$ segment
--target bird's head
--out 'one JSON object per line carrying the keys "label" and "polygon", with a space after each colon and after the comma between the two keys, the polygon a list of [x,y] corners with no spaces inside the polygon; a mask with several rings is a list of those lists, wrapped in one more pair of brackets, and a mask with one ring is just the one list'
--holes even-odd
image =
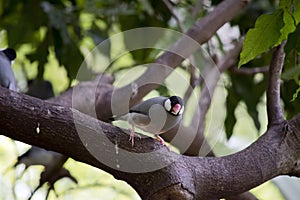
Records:
{"label": "bird's head", "polygon": [[176,96],[173,96],[169,97],[169,98],[165,100],[164,104],[164,108],[165,108],[167,112],[175,116],[178,116],[182,114],[184,110],[183,100],[180,97]]}
{"label": "bird's head", "polygon": [[14,49],[10,48],[7,48],[3,50],[2,51],[9,60],[12,61],[16,58],[16,53]]}

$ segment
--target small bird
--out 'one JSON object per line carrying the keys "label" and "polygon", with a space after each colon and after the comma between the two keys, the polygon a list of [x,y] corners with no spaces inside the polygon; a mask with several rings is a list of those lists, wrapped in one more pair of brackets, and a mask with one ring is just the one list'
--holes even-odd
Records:
{"label": "small bird", "polygon": [[14,49],[10,48],[6,48],[6,49],[0,51],[0,85],[11,90],[16,91],[17,89],[14,74],[11,67],[11,63],[16,57],[16,53]]}
{"label": "small bird", "polygon": [[130,130],[130,136],[129,140],[134,146],[134,127],[140,128],[140,129],[150,133],[154,134],[161,143],[166,146],[164,140],[158,135],[165,132],[176,126],[180,122],[182,118],[182,114],[184,110],[184,106],[183,102],[181,98],[177,96],[173,96],[169,97],[155,97],[142,102],[130,108],[129,112],[125,114],[111,118],[112,121],[118,120],[122,120],[127,121],[131,124],[132,128]]}

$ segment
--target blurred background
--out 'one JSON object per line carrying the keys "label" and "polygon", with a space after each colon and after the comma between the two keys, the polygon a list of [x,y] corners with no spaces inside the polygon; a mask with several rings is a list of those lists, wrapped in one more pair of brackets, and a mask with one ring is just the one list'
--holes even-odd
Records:
{"label": "blurred background", "polygon": [[[143,0],[114,0],[110,1],[102,0],[51,0],[47,1],[31,0],[2,0],[0,4],[0,48],[12,47],[17,51],[17,57],[12,65],[20,91],[42,99],[46,99],[59,94],[83,80],[76,76],[79,68],[87,55],[102,42],[113,35],[128,30],[141,27],[160,27],[183,32],[193,25],[195,21],[202,18],[221,1],[215,0],[185,0],[181,1]],[[51,200],[60,199],[101,199],[105,200],[120,199],[140,199],[136,192],[126,183],[115,179],[110,175],[100,170],[53,153],[45,153],[40,150],[43,159],[55,159],[61,161],[53,168],[42,163],[28,161],[29,155],[35,155],[34,150],[29,153],[30,146],[0,135],[0,199],[6,200],[17,199],[47,199]],[[221,79],[218,83],[207,119],[206,136],[216,155],[221,156],[236,152],[246,147],[256,140],[266,129],[266,100],[264,91],[266,87],[266,74],[262,73],[246,76],[227,72],[222,74]],[[205,69],[206,65],[213,65],[224,56],[249,29],[253,27],[258,16],[274,11],[278,5],[278,1],[272,0],[255,0],[229,23],[225,24],[203,47],[200,51],[210,58],[202,58],[196,70],[199,74]],[[105,51],[98,52],[97,61],[87,69],[91,74],[103,73],[112,74],[115,78],[115,86],[122,86],[129,80],[123,77],[129,77],[133,80],[147,68],[143,64],[153,62],[162,51],[157,49],[143,49],[128,52],[112,62],[111,58],[118,54],[119,49],[126,49],[129,45],[127,38],[106,42]],[[279,177],[267,182],[252,190],[258,199],[272,200],[277,199],[295,199],[299,196],[300,186],[298,178]],[[178,73],[186,80],[191,79],[190,62],[183,62],[165,82],[163,86],[147,95],[145,99],[152,96],[172,94],[176,89],[176,93],[183,96],[189,83],[185,81],[178,83]],[[286,98],[283,102],[289,102],[298,86],[293,76],[286,72],[285,77]],[[270,63],[271,52],[267,52],[244,66],[245,68],[264,67]],[[300,107],[297,101],[285,107],[286,114],[288,118],[299,112]],[[174,44],[175,39],[166,36],[154,43]],[[187,109],[184,120],[188,124],[192,115],[192,109]],[[55,168],[59,169],[61,173],[47,176],[45,172]],[[188,103],[192,107],[197,104],[192,98]]]}

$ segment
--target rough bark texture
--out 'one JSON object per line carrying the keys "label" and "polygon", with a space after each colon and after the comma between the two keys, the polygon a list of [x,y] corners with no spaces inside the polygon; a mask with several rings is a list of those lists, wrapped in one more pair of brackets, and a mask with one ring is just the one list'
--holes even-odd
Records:
{"label": "rough bark texture", "polygon": [[284,49],[286,42],[285,40],[283,43],[276,48],[273,54],[272,63],[271,61],[270,67],[270,71],[269,69],[270,74],[268,82],[267,95],[267,109],[269,126],[282,123],[284,120],[282,109],[280,103],[280,79],[282,68],[284,63],[285,55]]}
{"label": "rough bark texture", "polygon": [[[69,156],[77,160],[94,166],[104,170],[118,178],[126,181],[135,189],[143,199],[172,199],[176,196],[180,199],[215,199],[240,193],[248,190],[280,174],[286,174],[299,176],[300,172],[299,164],[300,148],[299,140],[300,128],[300,114],[289,121],[270,127],[266,133],[254,143],[243,151],[227,156],[218,158],[206,157],[190,157],[173,153],[151,138],[137,139],[134,148],[128,141],[128,135],[118,128],[81,113],[71,108],[64,107],[10,91],[0,87],[0,112],[3,117],[0,122],[1,133],[11,138],[18,140],[50,150],[56,151]],[[93,145],[97,150],[96,154],[102,158],[114,160],[118,157],[123,160],[122,153],[116,153],[115,145],[110,142],[119,144],[117,148],[136,153],[132,157],[124,159],[129,163],[134,163],[135,169],[142,169],[154,164],[161,165],[168,163],[166,166],[153,171],[134,173],[125,171],[127,166],[120,165],[119,168],[108,166],[100,159],[96,159],[87,149],[87,145]],[[156,151],[155,155],[148,157],[138,155],[147,152]],[[78,132],[85,133],[85,140],[81,139]],[[40,132],[35,131],[39,125]],[[99,131],[98,125],[100,126],[102,131]],[[76,118],[76,127],[74,120]]]}

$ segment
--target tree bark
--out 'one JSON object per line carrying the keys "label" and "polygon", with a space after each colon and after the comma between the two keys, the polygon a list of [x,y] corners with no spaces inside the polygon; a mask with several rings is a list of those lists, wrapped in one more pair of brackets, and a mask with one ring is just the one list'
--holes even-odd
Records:
{"label": "tree bark", "polygon": [[177,154],[169,151],[157,141],[150,138],[136,139],[136,143],[133,148],[128,140],[128,134],[119,128],[91,117],[71,108],[58,105],[0,88],[0,112],[2,117],[0,123],[1,134],[20,141],[64,154],[80,161],[104,170],[116,177],[129,183],[139,194],[144,199],[216,199],[234,195],[248,190],[276,176],[283,174],[300,176],[300,138],[300,114],[289,121],[269,127],[266,133],[246,149],[231,155],[217,158],[209,157],[191,157]]}
{"label": "tree bark", "polygon": [[281,99],[280,98],[280,84],[281,80],[280,79],[281,74],[284,63],[285,55],[284,49],[286,42],[285,40],[284,42],[276,48],[273,54],[272,61],[270,65],[269,72],[269,76],[267,92],[267,104],[268,122],[268,126],[270,126],[273,124],[279,124],[283,122],[284,121],[283,112],[280,103]]}

